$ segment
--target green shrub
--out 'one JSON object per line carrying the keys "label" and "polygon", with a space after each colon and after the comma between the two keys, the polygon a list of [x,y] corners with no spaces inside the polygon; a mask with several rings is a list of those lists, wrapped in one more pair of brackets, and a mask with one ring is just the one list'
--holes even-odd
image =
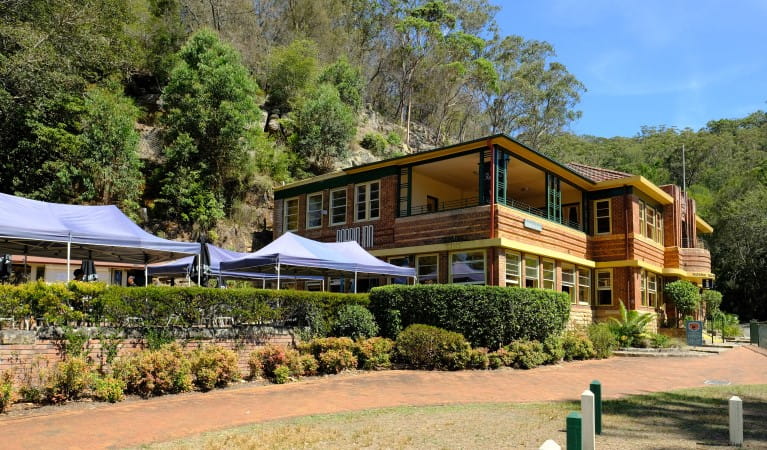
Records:
{"label": "green shrub", "polygon": [[402,144],[402,138],[400,134],[394,131],[387,133],[386,139],[387,143],[391,146],[396,147],[400,147]]}
{"label": "green shrub", "polygon": [[[399,326],[407,326],[418,323],[435,326],[463,334],[473,346],[496,349],[506,343],[519,339],[527,339],[543,341],[550,335],[560,333],[566,325],[570,311],[570,303],[567,294],[547,290],[468,285],[420,285],[412,286],[390,285],[373,289],[370,294],[370,309],[373,313],[384,337],[395,338],[392,332]],[[400,323],[396,326],[388,322],[396,317]]]}
{"label": "green shrub", "polygon": [[374,337],[357,342],[357,354],[360,368],[367,370],[378,370],[389,369],[391,366],[391,356],[395,343],[390,339],[379,337]]}
{"label": "green shrub", "polygon": [[546,357],[543,363],[546,364],[554,364],[560,362],[564,357],[565,353],[563,343],[563,339],[561,335],[549,335],[543,343],[543,349]]}
{"label": "green shrub", "polygon": [[564,358],[566,361],[590,359],[595,357],[596,353],[593,344],[587,335],[583,331],[578,330],[574,331],[567,331],[564,336],[563,342],[563,346],[565,353]]}
{"label": "green shrub", "polygon": [[672,346],[671,338],[665,335],[657,333],[649,333],[647,337],[649,344],[652,348],[668,348]]}
{"label": "green shrub", "polygon": [[489,364],[490,368],[495,369],[502,367],[511,367],[514,362],[514,354],[510,353],[507,349],[502,348],[488,354]]}
{"label": "green shrub", "polygon": [[710,318],[715,316],[714,315],[718,312],[721,305],[722,299],[722,293],[714,290],[707,290],[702,291],[701,300],[705,306],[706,312],[706,317]]}
{"label": "green shrub", "polygon": [[614,350],[618,348],[618,341],[609,324],[603,322],[603,323],[592,324],[588,328],[588,336],[592,343],[594,348],[596,358],[609,358]]}
{"label": "green shrub", "polygon": [[233,381],[240,380],[240,375],[238,364],[238,358],[236,353],[228,349],[214,345],[206,345],[192,352],[190,356],[190,367],[194,380],[195,385],[202,391],[207,391],[217,387],[224,387]]}
{"label": "green shrub", "polygon": [[13,373],[9,371],[4,371],[0,377],[0,413],[7,411],[7,410],[13,402],[15,398],[14,393],[14,378]]}
{"label": "green shrub", "polygon": [[533,341],[521,339],[511,343],[507,348],[509,353],[513,355],[513,367],[521,369],[532,369],[544,363],[548,356],[545,354],[543,344],[537,341]]}
{"label": "green shrub", "polygon": [[379,133],[371,132],[370,133],[366,133],[360,142],[360,146],[368,150],[377,155],[381,155],[384,154],[388,146],[387,139]]}
{"label": "green shrub", "polygon": [[87,356],[87,345],[90,338],[86,330],[76,330],[70,327],[63,327],[63,338],[62,343],[64,357],[76,357]]}
{"label": "green shrub", "polygon": [[289,367],[284,365],[280,365],[275,368],[273,372],[273,376],[272,378],[274,383],[279,384],[284,384],[290,381],[292,371]]}
{"label": "green shrub", "polygon": [[344,305],[339,308],[332,328],[334,336],[345,336],[353,338],[351,339],[368,338],[374,336],[378,333],[378,327],[372,314],[366,307],[354,304],[352,305]]}
{"label": "green shrub", "polygon": [[728,338],[734,338],[742,335],[742,331],[739,325],[739,319],[737,315],[733,314],[723,313],[724,321],[723,337]]}
{"label": "green shrub", "polygon": [[468,360],[466,364],[467,368],[484,370],[489,368],[490,364],[490,360],[488,354],[488,349],[481,347],[473,349],[470,350]]}
{"label": "green shrub", "polygon": [[697,309],[700,299],[699,288],[689,281],[683,280],[679,280],[664,285],[664,292],[666,299],[675,305],[678,314],[684,316],[693,314]]}
{"label": "green shrub", "polygon": [[330,337],[328,338],[318,338],[298,345],[297,348],[303,354],[312,354],[318,361],[321,354],[330,350],[346,350],[353,353],[357,351],[357,346],[351,338],[347,337]]}
{"label": "green shrub", "polygon": [[108,377],[95,377],[93,381],[93,388],[92,395],[95,400],[113,403],[119,402],[124,399],[124,391],[126,387],[123,381],[110,376]]}
{"label": "green shrub", "polygon": [[462,334],[431,326],[420,324],[412,324],[399,334],[396,341],[397,354],[404,363],[416,369],[458,370],[465,368],[470,356],[471,347]]}
{"label": "green shrub", "polygon": [[330,349],[320,354],[318,359],[319,361],[319,369],[321,373],[330,374],[336,374],[349,369],[353,369],[357,367],[358,362],[357,358],[352,351],[344,349]]}
{"label": "green shrub", "polygon": [[634,310],[627,310],[622,301],[619,305],[619,318],[610,317],[608,323],[620,346],[623,347],[639,346],[646,337],[645,328],[654,319],[654,315],[650,313],[644,313]]}
{"label": "green shrub", "polygon": [[309,354],[299,355],[299,363],[301,370],[301,375],[306,376],[310,376],[317,375],[319,368],[319,364],[317,360],[313,355]]}
{"label": "green shrub", "polygon": [[261,377],[274,381],[276,376],[276,369],[279,367],[287,367],[292,375],[299,376],[303,371],[300,357],[298,351],[282,346],[272,345],[268,345],[263,348],[253,351],[250,356],[248,363],[250,370],[250,379]]}
{"label": "green shrub", "polygon": [[93,377],[90,366],[87,362],[84,357],[74,357],[57,363],[49,373],[45,388],[43,395],[46,402],[54,404],[61,403],[70,400],[75,400],[85,396],[92,383]]}
{"label": "green shrub", "polygon": [[113,365],[113,376],[125,383],[127,392],[146,397],[184,392],[191,390],[192,386],[192,378],[189,361],[178,344],[169,344],[157,350],[145,350],[130,356],[116,359]]}

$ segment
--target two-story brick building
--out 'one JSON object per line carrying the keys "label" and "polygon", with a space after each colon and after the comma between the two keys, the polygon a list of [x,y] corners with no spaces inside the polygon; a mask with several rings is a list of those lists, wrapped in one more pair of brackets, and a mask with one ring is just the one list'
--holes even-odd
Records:
{"label": "two-story brick building", "polygon": [[[698,233],[709,233],[714,230],[696,214],[695,203],[675,185],[657,186],[640,176],[576,164],[560,164],[502,134],[351,168],[280,187],[275,191],[274,238],[289,230],[318,241],[356,240],[373,254],[393,264],[416,267],[420,283],[464,283],[547,288],[569,293],[573,306],[573,318],[585,322],[616,313],[621,300],[631,309],[662,312],[664,283],[683,278],[702,286],[712,281],[710,255],[698,239]],[[399,280],[374,280],[373,285]]]}

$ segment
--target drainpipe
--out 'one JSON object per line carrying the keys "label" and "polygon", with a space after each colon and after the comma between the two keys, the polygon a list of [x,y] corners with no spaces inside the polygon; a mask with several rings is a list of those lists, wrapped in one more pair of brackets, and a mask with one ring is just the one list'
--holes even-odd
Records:
{"label": "drainpipe", "polygon": [[[493,145],[492,139],[488,139],[487,144],[490,151],[490,221],[490,238],[492,239],[496,237],[496,226],[495,222],[496,208],[495,199],[496,191],[495,166],[496,158],[495,149]],[[495,269],[495,251],[489,251],[489,271],[490,275],[489,284],[493,284],[497,277]]]}

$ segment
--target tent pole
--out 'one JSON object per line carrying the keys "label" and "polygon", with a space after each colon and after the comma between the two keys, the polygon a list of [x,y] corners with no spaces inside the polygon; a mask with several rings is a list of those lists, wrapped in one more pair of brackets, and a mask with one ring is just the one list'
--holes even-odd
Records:
{"label": "tent pole", "polygon": [[277,290],[280,290],[280,264],[278,260],[276,268],[277,276]]}
{"label": "tent pole", "polygon": [[266,279],[264,279],[266,278],[262,279],[262,289],[266,289]]}
{"label": "tent pole", "polygon": [[202,249],[203,247],[201,245],[201,250],[199,255],[198,256],[198,263],[197,282],[198,286],[202,285],[201,284],[201,264],[202,254],[203,250]]}
{"label": "tent pole", "polygon": [[67,246],[67,281],[68,283],[71,279],[70,267],[71,261],[71,250],[72,236],[70,231]]}
{"label": "tent pole", "polygon": [[355,270],[354,275],[354,292],[356,295],[357,291],[357,276],[358,274]]}
{"label": "tent pole", "polygon": [[148,275],[148,255],[144,253],[144,287],[148,286],[149,282]]}

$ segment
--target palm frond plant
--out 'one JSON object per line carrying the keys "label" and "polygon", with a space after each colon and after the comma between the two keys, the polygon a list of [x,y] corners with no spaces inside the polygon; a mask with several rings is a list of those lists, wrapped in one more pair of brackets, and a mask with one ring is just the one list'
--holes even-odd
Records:
{"label": "palm frond plant", "polygon": [[653,315],[649,313],[642,313],[636,310],[627,310],[622,300],[619,305],[620,318],[609,317],[610,329],[615,335],[621,347],[630,347],[645,337],[645,328],[653,319]]}

